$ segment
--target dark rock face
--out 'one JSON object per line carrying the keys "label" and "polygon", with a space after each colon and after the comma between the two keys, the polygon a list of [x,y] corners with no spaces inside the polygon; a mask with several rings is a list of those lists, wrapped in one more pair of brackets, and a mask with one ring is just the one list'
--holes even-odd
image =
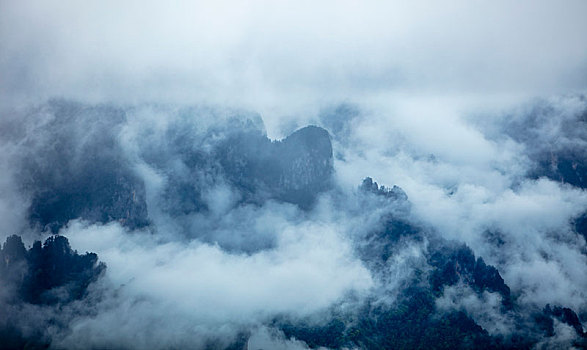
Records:
{"label": "dark rock face", "polygon": [[81,255],[71,249],[67,238],[60,236],[53,236],[47,239],[43,245],[38,241],[27,251],[20,237],[15,235],[9,237],[0,252],[0,278],[16,292],[16,297],[24,302],[34,304],[51,304],[68,302],[79,299],[84,295],[89,284],[97,279],[105,269],[105,265],[98,262],[98,256],[92,252]]}
{"label": "dark rock face", "polygon": [[378,227],[371,232],[367,232],[362,242],[357,245],[360,247],[359,253],[373,270],[380,271],[385,265],[388,259],[394,255],[402,241],[421,241],[422,237],[422,228],[406,219],[410,208],[408,197],[400,187],[396,186],[389,188],[382,185],[380,186],[369,177],[366,177],[358,188],[359,200],[364,207],[369,207],[364,201],[389,207],[390,211],[381,216],[379,220]]}
{"label": "dark rock face", "polygon": [[574,220],[573,224],[575,232],[582,235],[585,239],[587,242],[587,211],[580,216]]}
{"label": "dark rock face", "polygon": [[[401,189],[390,190],[367,177],[359,188],[360,195],[375,196],[385,205],[391,205],[391,213],[383,216],[381,225],[357,242],[359,256],[377,279],[384,280],[389,277],[387,260],[395,255],[404,242],[425,239],[429,242],[424,250],[423,262],[405,282],[395,301],[391,305],[368,299],[359,306],[359,310],[347,314],[335,311],[318,321],[310,319],[294,320],[286,317],[274,319],[274,325],[283,331],[286,336],[304,341],[312,347],[384,349],[471,349],[475,348],[492,349],[531,349],[544,337],[556,336],[553,326],[554,318],[574,328],[579,337],[585,337],[579,318],[574,311],[568,308],[547,306],[544,311],[528,318],[496,268],[486,264],[482,257],[477,257],[469,247],[439,237],[410,221],[409,217],[393,211],[395,207],[403,207],[406,196]],[[502,304],[500,310],[504,317],[511,317],[516,327],[508,337],[491,335],[484,329],[465,311],[437,309],[436,300],[444,294],[446,288],[451,287],[464,288],[478,296],[480,301],[484,292],[497,293],[501,296]],[[574,342],[580,348],[584,344]]]}
{"label": "dark rock face", "polygon": [[253,201],[265,198],[270,198],[295,204],[305,209],[309,208],[314,202],[317,194],[330,188],[333,169],[332,148],[328,132],[320,127],[308,126],[297,131],[283,140],[271,142],[267,137],[258,133],[241,133],[228,138],[219,148],[218,152],[220,163],[226,176],[235,187],[244,189],[246,198]]}
{"label": "dark rock face", "polygon": [[276,143],[276,156],[279,160],[282,170],[277,182],[276,190],[278,198],[308,208],[313,202],[317,194],[330,188],[333,170],[332,149],[330,138],[327,131],[321,128],[313,126],[308,126],[295,132],[280,143]]}
{"label": "dark rock face", "polygon": [[[266,137],[261,119],[257,116],[244,114],[198,129],[189,118],[180,118],[169,126],[163,140],[140,146],[140,159],[166,177],[166,185],[160,195],[159,208],[173,216],[208,210],[203,194],[218,183],[228,183],[241,199],[240,203],[261,203],[269,199],[292,203],[305,210],[312,206],[318,194],[330,188],[333,170],[331,141],[328,132],[321,128],[313,126],[302,128],[283,140],[273,142]],[[42,129],[30,135],[21,134],[29,152],[24,158],[19,174],[22,189],[32,198],[29,213],[30,222],[55,233],[70,220],[79,218],[92,222],[118,221],[132,230],[149,225],[145,183],[135,170],[133,161],[120,141],[120,135],[127,122],[127,109],[104,106],[90,106],[59,100],[55,100],[30,113],[35,117],[48,116]],[[179,112],[195,118],[202,111],[188,110]]]}
{"label": "dark rock face", "polygon": [[480,293],[486,290],[490,292],[497,292],[501,294],[504,304],[511,304],[510,295],[510,289],[505,283],[496,268],[485,264],[484,260],[480,257],[476,259],[471,249],[464,245],[452,248],[447,246],[438,249],[430,255],[428,261],[434,268],[430,277],[430,282],[433,290],[438,292],[442,290],[444,286],[451,286],[458,282],[462,282],[471,287],[476,291]]}
{"label": "dark rock face", "polygon": [[[555,318],[564,323],[574,328],[574,329],[578,335],[583,337],[587,337],[584,331],[581,323],[578,316],[572,309],[564,307],[556,306],[552,307],[547,304],[543,311],[543,313],[546,317]],[[549,323],[551,324],[550,328],[552,328],[552,322]]]}
{"label": "dark rock face", "polygon": [[366,177],[363,181],[360,187],[360,191],[361,190],[368,193],[372,193],[378,195],[383,196],[390,199],[403,201],[407,201],[408,197],[404,191],[399,187],[395,185],[390,189],[384,186],[380,186],[369,177]]}
{"label": "dark rock face", "polygon": [[578,337],[573,343],[574,348],[582,349],[587,348],[587,332],[584,331],[580,320],[576,313],[572,309],[564,307],[558,306],[551,307],[548,303],[541,312],[534,315],[534,320],[543,333],[547,337],[551,337],[555,336],[554,319],[573,328]]}
{"label": "dark rock face", "polygon": [[436,313],[433,295],[424,288],[414,286],[406,288],[395,305],[388,307],[369,304],[359,311],[356,316],[347,318],[343,315],[332,315],[328,322],[315,324],[308,320],[294,322],[286,319],[279,319],[274,322],[282,330],[286,336],[305,341],[312,348],[323,346],[336,349],[347,348],[384,349],[500,349],[506,348],[499,340],[492,337],[463,312],[452,312],[444,315]]}
{"label": "dark rock face", "polygon": [[32,200],[29,210],[30,221],[55,233],[71,219],[80,218],[93,222],[119,221],[128,227],[135,228],[148,224],[144,182],[135,175],[118,142],[118,134],[125,119],[124,110],[103,106],[89,107],[69,102],[55,100],[34,113],[47,113],[50,117],[43,129],[25,139],[30,144],[21,171],[22,186],[25,191],[31,194]]}
{"label": "dark rock face", "polygon": [[[260,204],[269,199],[295,204],[304,209],[309,209],[314,203],[318,194],[331,188],[331,178],[333,171],[332,146],[328,132],[318,127],[310,126],[300,129],[282,141],[271,141],[257,123],[252,121],[248,123],[240,122],[241,128],[236,130],[233,125],[217,129],[215,133],[209,133],[200,137],[195,143],[206,145],[200,149],[182,146],[185,142],[173,139],[178,133],[173,133],[168,141],[171,146],[164,151],[167,155],[154,158],[146,154],[145,158],[154,167],[165,173],[169,180],[162,199],[165,211],[172,215],[179,215],[209,210],[203,195],[209,188],[224,182],[241,197],[239,203],[247,203]],[[176,159],[176,164],[180,164],[181,171],[169,171],[171,165],[160,159]]]}
{"label": "dark rock face", "polygon": [[99,263],[97,255],[93,253],[80,254],[72,250],[67,239],[62,236],[52,236],[42,244],[38,241],[27,251],[20,237],[15,235],[8,237],[0,251],[0,284],[2,288],[0,295],[0,348],[7,349],[48,349],[52,340],[46,333],[48,327],[64,327],[60,322],[67,319],[68,315],[61,315],[61,310],[86,296],[89,285],[97,280],[103,273],[106,267],[103,263]]}
{"label": "dark rock face", "polygon": [[[558,182],[565,183],[584,189],[587,188],[587,158],[585,150],[562,150],[560,151],[553,151],[538,155],[536,162],[536,166],[534,170],[530,175],[537,178],[544,176]],[[587,128],[587,122],[583,127]]]}
{"label": "dark rock face", "polygon": [[[486,265],[481,257],[477,259],[469,247],[451,244],[437,237],[422,257],[421,266],[416,265],[414,273],[403,285],[395,302],[388,304],[375,300],[368,299],[359,305],[356,310],[349,314],[334,312],[321,323],[311,319],[293,320],[286,317],[275,319],[275,326],[282,330],[286,336],[302,340],[312,347],[383,349],[459,349],[482,348],[486,349],[515,348],[520,344],[509,346],[502,341],[492,336],[463,311],[439,311],[435,302],[446,286],[452,286],[460,282],[479,294],[487,291],[501,293],[505,305],[511,303],[510,290],[494,267]],[[408,219],[409,204],[405,192],[395,185],[391,189],[379,185],[370,178],[366,178],[359,187],[358,200],[374,201],[388,208],[390,212],[382,215],[380,224],[371,232],[361,237],[357,243],[358,254],[378,281],[394,278],[388,260],[393,258],[406,242],[419,243],[430,233]]]}
{"label": "dark rock face", "polygon": [[[78,173],[74,174],[68,174],[68,179],[61,183],[52,184],[36,193],[31,204],[30,215],[31,221],[36,222],[55,233],[70,220],[80,218],[93,222],[105,223],[111,221],[118,221],[127,227],[134,228],[142,227],[148,224],[147,215],[147,209],[145,201],[145,189],[140,179],[119,169],[111,168],[114,170],[97,169],[87,177]],[[102,163],[103,166],[116,166]]]}

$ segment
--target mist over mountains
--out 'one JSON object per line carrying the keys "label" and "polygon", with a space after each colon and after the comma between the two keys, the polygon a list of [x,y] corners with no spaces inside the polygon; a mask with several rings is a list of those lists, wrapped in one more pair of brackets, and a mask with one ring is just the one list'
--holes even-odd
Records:
{"label": "mist over mountains", "polygon": [[[515,117],[489,125],[469,120],[488,140],[516,151],[516,172],[497,171],[507,188],[481,187],[465,180],[450,186],[435,183],[447,202],[469,211],[461,240],[438,217],[422,215],[419,211],[443,202],[422,205],[416,195],[428,195],[416,186],[413,194],[395,185],[380,185],[363,170],[355,186],[347,187],[341,174],[359,149],[354,140],[363,112],[358,106],[344,105],[322,111],[313,125],[300,128],[281,140],[268,139],[261,116],[247,111],[202,107],[92,105],[60,99],[15,111],[2,121],[5,174],[3,203],[2,290],[3,320],[1,334],[5,348],[177,348],[236,349],[245,348],[484,348],[585,347],[587,239],[584,222],[587,211],[585,157],[587,101],[581,95],[546,101],[510,112]],[[412,153],[412,165],[445,171],[444,159],[431,155],[422,159]],[[493,194],[476,198],[481,188]],[[403,150],[389,157],[401,160]],[[507,158],[494,168],[509,166]]]}
{"label": "mist over mountains", "polygon": [[0,349],[369,349],[587,349],[587,130],[587,4],[584,0],[454,1],[232,1],[148,1],[0,0]]}

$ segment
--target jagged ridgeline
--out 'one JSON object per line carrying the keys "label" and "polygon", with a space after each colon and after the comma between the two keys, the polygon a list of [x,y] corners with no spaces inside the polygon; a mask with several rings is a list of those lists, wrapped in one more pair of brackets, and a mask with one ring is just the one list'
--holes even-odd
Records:
{"label": "jagged ridgeline", "polygon": [[[62,321],[69,321],[59,313],[66,313],[67,306],[86,297],[88,287],[102,275],[106,266],[98,261],[97,255],[93,253],[79,254],[71,248],[66,237],[60,236],[49,237],[43,244],[38,240],[27,250],[19,236],[14,235],[8,237],[0,250],[0,281],[2,288],[0,296],[0,349],[48,348],[52,339],[47,335],[45,326],[63,327]],[[80,315],[89,312],[90,308],[81,308]]]}
{"label": "jagged ridgeline", "polygon": [[[157,192],[151,204],[172,217],[209,210],[209,205],[203,196],[211,187],[225,185],[238,192],[238,203],[261,203],[270,199],[292,203],[303,209],[310,209],[317,195],[331,187],[332,161],[332,147],[327,130],[311,125],[298,130],[284,140],[274,141],[267,138],[262,121],[258,115],[239,111],[223,111],[207,108],[174,109],[154,106],[136,108],[122,108],[102,105],[89,106],[61,100],[54,100],[23,116],[34,130],[13,137],[21,137],[27,153],[20,167],[19,176],[21,187],[32,199],[29,209],[30,223],[55,233],[69,221],[78,218],[91,222],[117,221],[132,229],[148,226],[150,221],[145,182],[137,171],[142,164],[165,176],[165,187]],[[144,125],[142,120],[135,120],[138,114],[153,114],[153,118],[167,119],[164,124]]]}
{"label": "jagged ridgeline", "polygon": [[[203,107],[177,108],[162,106],[119,107],[104,105],[87,105],[61,100],[54,100],[17,116],[9,134],[0,135],[21,146],[22,153],[13,161],[18,189],[29,199],[27,209],[28,230],[47,235],[60,232],[72,220],[79,219],[91,224],[120,223],[131,235],[140,231],[158,234],[158,220],[175,223],[190,235],[183,243],[193,239],[215,244],[228,254],[253,254],[274,248],[270,244],[244,250],[205,235],[208,226],[189,226],[208,217],[212,222],[232,210],[276,205],[294,209],[295,215],[310,217],[320,195],[331,196],[333,209],[356,221],[373,212],[379,213],[374,224],[358,228],[351,239],[352,252],[373,278],[374,287],[363,296],[349,295],[325,309],[304,317],[278,312],[264,317],[261,325],[279,331],[286,339],[302,341],[311,348],[354,349],[532,349],[563,333],[569,346],[586,347],[587,337],[578,314],[563,304],[526,306],[520,299],[520,291],[511,290],[498,269],[463,243],[446,240],[435,228],[427,227],[413,217],[408,195],[399,186],[384,187],[368,177],[350,193],[337,188],[334,178],[333,151],[329,131],[315,125],[301,128],[282,140],[269,140],[259,115],[250,112]],[[75,317],[95,317],[98,303],[111,291],[101,290],[106,267],[95,253],[80,254],[70,247],[66,237],[55,235],[26,247],[19,236],[9,236],[0,251],[0,348],[48,348],[56,335],[71,333]],[[530,155],[535,164],[527,179],[545,177],[585,189],[585,157],[563,148],[540,148]],[[244,349],[253,330],[242,326],[232,345],[213,338],[205,349]],[[462,302],[487,303],[487,315],[471,312]],[[395,266],[405,259],[410,272],[399,277]],[[576,233],[585,235],[585,217],[576,218]],[[411,246],[419,252],[412,258],[397,257]],[[508,331],[495,331],[493,322],[507,324]],[[581,141],[585,136],[572,127],[569,132]],[[532,143],[532,137],[517,136],[520,142]],[[532,123],[523,120],[526,132],[532,132]],[[335,129],[345,138],[346,125]]]}
{"label": "jagged ridgeline", "polygon": [[[285,315],[275,318],[273,324],[290,337],[303,340],[313,348],[324,347],[338,349],[360,348],[365,349],[531,349],[544,340],[555,336],[554,322],[565,324],[574,329],[575,339],[567,344],[584,348],[587,344],[587,336],[575,311],[565,307],[545,305],[528,310],[520,304],[496,268],[486,264],[482,257],[476,257],[472,250],[464,244],[445,240],[434,232],[410,220],[406,212],[409,208],[408,197],[401,188],[380,186],[370,178],[366,178],[359,188],[359,200],[367,199],[371,201],[382,199],[380,203],[393,206],[393,210],[382,216],[379,229],[366,233],[357,243],[358,253],[379,282],[393,277],[394,270],[389,266],[397,262],[394,258],[402,248],[413,243],[427,242],[421,264],[415,264],[411,267],[414,271],[405,281],[392,303],[381,302],[381,293],[376,292],[358,305],[352,312],[346,312],[336,307],[331,308],[328,317],[291,318]],[[508,322],[511,328],[506,334],[491,334],[485,329],[465,310],[443,307],[445,303],[457,302],[461,299],[487,300],[488,296],[500,300],[496,308],[500,322]],[[392,292],[384,289],[383,294]]]}

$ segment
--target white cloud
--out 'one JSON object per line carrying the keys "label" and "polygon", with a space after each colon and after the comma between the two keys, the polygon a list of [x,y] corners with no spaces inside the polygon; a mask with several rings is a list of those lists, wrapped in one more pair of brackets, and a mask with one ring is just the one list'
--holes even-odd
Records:
{"label": "white cloud", "polygon": [[4,53],[0,65],[3,95],[14,103],[16,97],[45,98],[57,95],[96,101],[150,101],[185,102],[211,101],[249,106],[264,113],[293,114],[307,111],[308,105],[347,98],[355,99],[395,91],[413,94],[520,94],[562,92],[585,87],[587,48],[582,35],[587,29],[582,16],[587,7],[583,1],[558,2],[546,1],[500,1],[488,3],[457,1],[449,4],[427,1],[382,3],[374,1],[278,2],[261,1],[173,2],[164,4],[151,1],[91,1],[2,2],[0,47]]}
{"label": "white cloud", "polygon": [[[71,245],[81,251],[95,251],[108,266],[106,281],[116,293],[114,309],[108,298],[97,305],[101,310],[96,317],[76,321],[75,332],[88,339],[100,339],[99,332],[115,333],[116,337],[109,336],[101,342],[116,339],[128,344],[138,334],[146,340],[164,338],[190,324],[194,327],[200,327],[211,335],[219,336],[215,329],[225,326],[232,330],[261,323],[281,313],[304,316],[326,308],[349,293],[365,293],[372,285],[370,273],[354,255],[351,244],[330,226],[324,224],[304,223],[298,225],[286,224],[285,228],[275,227],[278,239],[276,248],[251,254],[231,254],[216,246],[194,241],[187,243],[180,241],[161,243],[152,234],[139,232],[129,233],[115,223],[104,225],[87,225],[77,220],[60,232],[70,239]],[[147,333],[141,327],[150,322],[168,324],[161,329]],[[127,308],[131,319],[116,317],[120,306]],[[105,345],[98,341],[97,346]]]}
{"label": "white cloud", "polygon": [[[585,147],[584,133],[565,130],[565,125],[586,107],[582,98],[556,97],[546,101],[555,111],[539,119],[527,145],[504,131],[531,109],[517,106],[531,97],[587,90],[586,2],[578,0],[563,3],[552,1],[435,2],[384,3],[372,1],[281,2],[261,1],[172,2],[163,4],[151,1],[0,1],[0,128],[0,167],[15,170],[23,151],[42,149],[55,136],[43,131],[51,116],[43,113],[22,119],[10,109],[56,96],[85,101],[134,105],[142,103],[213,104],[222,108],[243,107],[261,113],[270,138],[282,138],[295,127],[321,122],[319,112],[336,103],[347,102],[358,108],[358,117],[348,121],[349,136],[334,141],[336,180],[349,202],[337,204],[353,208],[353,193],[363,177],[370,176],[381,184],[402,186],[410,198],[414,218],[448,239],[464,241],[490,264],[495,264],[522,304],[558,303],[585,310],[585,240],[570,231],[569,220],[587,209],[587,193],[543,179],[524,179],[533,162],[529,153],[554,147]],[[314,211],[304,216],[293,206],[270,202],[259,208],[231,208],[239,195],[221,181],[204,195],[212,215],[187,215],[177,222],[160,208],[159,196],[169,178],[140,159],[141,147],[150,142],[153,148],[165,145],[169,123],[177,121],[174,107],[132,107],[120,135],[122,151],[146,185],[147,202],[156,233],[126,232],[116,224],[94,226],[74,221],[65,232],[75,249],[97,252],[108,265],[107,283],[120,288],[115,299],[105,300],[97,317],[77,320],[76,333],[102,347],[126,341],[137,327],[162,327],[137,342],[141,345],[168,344],[179,334],[200,335],[211,331],[212,324],[227,324],[225,334],[233,334],[233,327],[281,312],[306,314],[325,307],[352,290],[365,291],[377,283],[353,254],[351,237],[373,227],[377,214],[349,218],[326,197]],[[0,237],[28,229],[26,220],[28,199],[17,186],[17,173],[7,171],[0,181]],[[420,258],[420,247],[409,247],[393,258],[398,279],[409,274],[409,265]],[[202,109],[182,125],[192,132],[204,131],[216,117]],[[263,240],[271,249],[229,253],[220,248],[232,241],[233,246],[258,245]],[[505,244],[498,248],[486,239],[485,230],[498,231]],[[178,231],[187,227],[188,232],[209,242],[187,241]],[[117,302],[138,317],[124,316],[107,302]],[[252,338],[265,342],[275,337],[262,330]],[[177,320],[173,326],[159,318],[162,313]],[[169,159],[174,171],[183,171],[181,162]],[[81,135],[89,133],[85,124],[75,126]],[[103,340],[113,329],[120,338]],[[75,334],[61,341],[74,345]],[[491,305],[496,305],[491,296],[483,295]],[[286,343],[283,348],[302,346]]]}

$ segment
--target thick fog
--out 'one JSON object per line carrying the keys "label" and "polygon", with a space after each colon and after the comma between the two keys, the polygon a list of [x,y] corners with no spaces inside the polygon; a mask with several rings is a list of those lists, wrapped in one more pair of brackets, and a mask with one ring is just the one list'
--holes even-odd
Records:
{"label": "thick fog", "polygon": [[3,1],[0,22],[2,93],[4,101],[35,100],[59,96],[95,101],[148,102],[215,102],[252,106],[264,114],[273,133],[273,116],[266,115],[265,110],[299,119],[294,115],[316,107],[307,104],[322,104],[345,99],[359,100],[396,93],[437,98],[448,94],[460,98],[491,95],[511,96],[567,92],[585,87],[587,45],[583,39],[587,26],[584,20],[585,2],[578,0],[560,4],[554,1],[500,1],[488,3],[457,1],[446,4],[419,0],[410,4],[344,1],[274,3],[269,1],[236,2],[232,1],[208,2],[181,1],[165,4],[149,1],[94,1],[81,3],[74,1]]}
{"label": "thick fog", "polygon": [[[105,266],[88,285],[82,297],[70,298],[71,284],[51,289],[41,302],[20,299],[14,270],[7,257],[0,297],[0,338],[13,331],[56,348],[227,348],[242,343],[250,349],[302,349],[326,345],[305,340],[288,325],[322,325],[342,318],[350,330],[366,307],[394,307],[418,280],[439,270],[435,253],[448,259],[463,243],[472,250],[474,266],[494,266],[507,287],[479,287],[458,272],[459,281],[434,291],[435,313],[462,312],[490,335],[507,340],[517,331],[537,348],[569,347],[584,338],[587,325],[587,191],[587,40],[587,3],[582,1],[456,2],[296,2],[148,2],[0,1],[0,243],[15,234],[21,236],[26,248],[55,234],[66,237],[78,253],[93,252]],[[539,311],[554,319],[552,335],[542,336],[529,325]],[[557,306],[572,309],[583,328],[575,333],[576,324],[558,316]],[[357,340],[352,346],[370,348]]]}

